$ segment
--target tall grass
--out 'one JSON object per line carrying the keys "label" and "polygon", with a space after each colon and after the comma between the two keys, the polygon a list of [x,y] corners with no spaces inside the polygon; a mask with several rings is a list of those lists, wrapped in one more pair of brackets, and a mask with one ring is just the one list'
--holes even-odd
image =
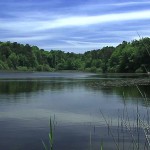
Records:
{"label": "tall grass", "polygon": [[103,140],[101,140],[100,146],[100,150],[103,150]]}
{"label": "tall grass", "polygon": [[49,145],[48,147],[42,139],[42,143],[45,150],[53,150],[54,134],[53,131],[54,133],[54,121],[53,123],[51,118],[50,116],[49,127],[49,132],[48,137],[49,141]]}
{"label": "tall grass", "polygon": [[[100,109],[100,111],[101,115],[105,122],[116,148],[114,149],[119,150],[125,150],[127,146],[125,140],[125,135],[131,140],[131,144],[128,147],[128,149],[137,150],[149,150],[150,148],[150,134],[149,113],[149,109],[146,105],[146,112],[143,117],[140,113],[138,101],[138,98],[137,100],[136,109],[134,112],[134,120],[131,120],[126,103],[124,102],[124,107],[123,112],[118,111],[118,118],[117,127],[115,124],[117,132],[118,133],[114,133],[113,130],[113,125],[111,125],[106,117]],[[141,95],[141,98],[147,103],[148,100],[147,99],[146,94],[141,92],[140,88],[137,85],[137,89]],[[145,140],[142,142],[143,138]],[[123,100],[125,101],[125,99]],[[117,134],[117,137],[116,135]],[[105,144],[104,145],[105,147]]]}
{"label": "tall grass", "polygon": [[[125,149],[134,150],[150,150],[150,120],[149,107],[146,105],[146,113],[145,113],[143,117],[140,113],[138,98],[136,104],[136,108],[137,109],[133,110],[133,119],[131,119],[128,111],[129,111],[124,98],[124,106],[123,111],[118,110],[117,115],[118,113],[117,124],[115,124],[116,131],[114,134],[112,118],[110,122],[109,120],[100,109],[100,113],[102,117],[103,118],[108,130],[108,134],[112,137],[113,142],[115,145],[115,149],[118,150],[127,150]],[[49,145],[46,145],[42,139],[44,150],[53,150],[54,148],[54,133],[55,121],[51,121],[53,120],[50,117],[49,126],[49,132],[48,137],[49,141]],[[141,97],[145,102],[147,104],[148,102],[148,100],[145,93],[142,93],[139,87],[137,85],[137,90],[138,90],[141,96]],[[99,150],[104,150],[105,148],[105,141],[101,140]],[[90,148],[88,149],[92,150],[92,136],[90,131],[90,134],[89,140]],[[127,145],[126,140],[128,139],[127,138],[131,140],[130,144]],[[141,140],[145,139],[144,140],[144,141]]]}

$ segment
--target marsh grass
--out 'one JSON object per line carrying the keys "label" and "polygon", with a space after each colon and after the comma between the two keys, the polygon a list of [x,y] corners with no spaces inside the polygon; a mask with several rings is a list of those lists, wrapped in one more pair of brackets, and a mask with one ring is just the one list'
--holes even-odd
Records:
{"label": "marsh grass", "polygon": [[[137,98],[136,110],[133,110],[133,113],[134,119],[131,119],[129,115],[129,110],[125,102],[125,97],[124,99],[124,107],[123,111],[119,111],[118,109],[117,115],[118,113],[117,125],[115,124],[116,131],[114,134],[114,128],[113,124],[110,124],[109,118],[106,117],[100,109],[100,112],[102,117],[108,129],[110,136],[111,136],[116,148],[114,149],[119,150],[124,150],[128,149],[133,150],[150,150],[150,133],[149,114],[149,108],[146,104],[146,109],[144,115],[142,114],[140,114],[139,103]],[[141,97],[147,104],[148,100],[145,93],[142,93],[139,87],[137,85],[137,89],[141,95]],[[127,139],[131,141],[130,144],[127,145],[126,141]],[[104,145],[105,147],[105,142]],[[104,150],[104,147],[103,148]]]}
{"label": "marsh grass", "polygon": [[103,140],[101,140],[100,146],[100,150],[103,150]]}
{"label": "marsh grass", "polygon": [[[129,109],[127,105],[126,104],[125,95],[124,98],[124,105],[123,110],[120,111],[119,108],[117,112],[118,116],[114,126],[113,124],[113,120],[108,118],[100,109],[100,113],[107,127],[109,137],[110,135],[115,146],[116,147],[111,149],[122,150],[127,150],[125,149],[134,150],[150,150],[150,123],[149,108],[146,104],[146,108],[144,114],[141,114],[140,112],[138,99],[137,98],[136,104],[136,108],[134,109],[132,115],[132,119],[129,113]],[[55,115],[53,121],[51,117],[50,116],[49,127],[49,132],[48,137],[49,141],[49,145],[46,145],[42,139],[42,145],[43,143],[44,150],[54,150],[54,139],[55,119]],[[145,93],[142,93],[139,87],[137,85],[137,90],[138,90],[141,96],[141,97],[145,103],[148,104],[148,99]],[[101,139],[100,142],[98,150],[104,150],[107,143]],[[92,150],[93,145],[92,140],[92,134],[90,130],[89,137],[89,145],[90,145],[89,149]],[[95,132],[95,125],[94,127],[94,134]]]}
{"label": "marsh grass", "polygon": [[42,145],[43,143],[44,150],[53,150],[54,139],[54,135],[55,121],[55,115],[53,120],[53,122],[51,117],[50,116],[49,125],[49,132],[48,137],[49,141],[49,145],[46,145],[44,141],[42,139]]}

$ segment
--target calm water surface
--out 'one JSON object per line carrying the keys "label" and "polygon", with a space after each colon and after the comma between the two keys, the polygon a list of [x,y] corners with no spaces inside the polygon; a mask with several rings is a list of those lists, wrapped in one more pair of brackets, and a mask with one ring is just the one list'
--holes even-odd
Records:
{"label": "calm water surface", "polygon": [[[144,117],[147,113],[147,109],[149,109],[150,89],[150,85],[139,86],[140,90],[147,95],[147,102],[141,98],[141,95],[136,86],[112,86],[112,83],[119,82],[120,80],[145,79],[149,80],[148,75],[126,74],[102,74],[98,75],[89,73],[16,73],[2,72],[0,75],[0,150],[43,150],[42,139],[48,145],[49,121],[50,116],[54,120],[55,124],[54,137],[54,149],[59,150],[94,150],[99,149],[101,141],[103,141],[104,149],[109,150],[116,149],[114,142],[100,111],[102,111],[111,125],[111,129],[116,139],[120,145],[124,142],[128,148],[132,148],[131,140],[128,135],[119,133],[121,130],[119,118],[120,118],[126,104],[131,123],[136,119],[134,113],[137,109],[137,104],[141,116]],[[140,142],[144,142],[143,133],[140,133]],[[107,85],[107,81],[111,81],[111,85]],[[120,131],[116,133],[118,126]],[[105,83],[105,87],[102,83]]]}

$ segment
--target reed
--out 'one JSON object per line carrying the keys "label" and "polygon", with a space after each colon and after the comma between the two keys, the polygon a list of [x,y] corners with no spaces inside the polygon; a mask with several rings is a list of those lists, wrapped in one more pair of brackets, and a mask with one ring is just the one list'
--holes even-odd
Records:
{"label": "reed", "polygon": [[103,140],[101,140],[100,149],[101,150],[103,150]]}
{"label": "reed", "polygon": [[[122,117],[120,114],[121,114],[119,110],[118,111],[117,128],[116,126],[117,134],[117,138],[112,131],[112,124],[111,126],[108,120],[102,112],[100,109],[100,113],[101,113],[103,119],[106,124],[113,141],[116,146],[116,150],[125,149],[126,144],[125,141],[125,134],[130,138],[132,142],[131,143],[128,148],[128,149],[137,150],[149,150],[150,148],[150,133],[149,114],[149,109],[150,108],[146,107],[146,112],[143,118],[142,119],[142,115],[140,113],[138,101],[137,99],[137,103],[136,110],[133,112],[135,113],[134,116],[135,116],[134,120],[131,121],[130,117],[129,116],[128,109],[126,104],[124,100],[124,108],[122,113]],[[141,95],[141,97],[147,104],[147,99],[146,94],[141,92],[140,88],[137,85],[137,89]],[[141,140],[142,140],[141,137],[145,138],[144,141],[146,142],[142,143]],[[121,142],[122,139],[122,144]]]}
{"label": "reed", "polygon": [[49,142],[49,146],[46,145],[42,139],[42,143],[45,150],[49,150],[47,149],[52,150],[53,150],[53,146],[54,136],[54,132],[53,134],[55,123],[54,125],[54,121],[53,123],[51,118],[50,116],[49,127],[49,132],[48,136]]}
{"label": "reed", "polygon": [[[129,111],[125,101],[125,96],[124,99],[124,106],[123,111],[118,110],[117,113],[118,114],[117,121],[116,130],[115,135],[112,128],[113,126],[112,117],[110,121],[108,120],[101,110],[100,111],[108,130],[108,135],[110,135],[115,145],[115,149],[118,150],[123,150],[127,149],[134,150],[150,150],[150,127],[149,120],[150,122],[149,113],[149,107],[147,106],[146,109],[145,114],[143,117],[140,113],[138,98],[137,101],[137,105],[135,109],[133,112],[134,115],[132,121],[130,118],[129,114],[128,110]],[[48,137],[49,141],[49,145],[46,145],[42,139],[42,145],[43,143],[44,150],[53,150],[54,148],[54,138],[55,120],[55,115],[53,122],[50,116],[49,127],[49,132]],[[142,93],[139,87],[137,85],[137,90],[138,90],[141,96],[147,105],[148,100],[145,93]],[[90,130],[90,135],[89,139],[90,148],[88,149],[92,150],[92,134]],[[102,150],[104,150],[105,143],[101,140],[99,149]],[[132,142],[127,146],[126,140],[125,137],[128,137]],[[141,142],[141,137],[144,138],[144,142]],[[94,127],[94,134],[95,132],[95,125]]]}

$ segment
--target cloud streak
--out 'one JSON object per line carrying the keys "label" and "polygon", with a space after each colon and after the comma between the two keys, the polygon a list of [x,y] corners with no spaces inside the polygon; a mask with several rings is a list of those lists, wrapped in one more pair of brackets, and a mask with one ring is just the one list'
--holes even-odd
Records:
{"label": "cloud streak", "polygon": [[110,14],[91,16],[74,16],[61,18],[54,20],[47,20],[39,21],[37,17],[37,20],[30,18],[26,20],[23,18],[19,20],[11,21],[5,20],[1,20],[0,25],[0,29],[10,30],[27,31],[25,30],[32,31],[39,31],[51,29],[68,27],[79,26],[86,26],[96,24],[102,24],[112,22],[117,22],[139,20],[150,20],[150,10],[146,10],[142,11],[139,11],[123,13],[115,14]]}
{"label": "cloud streak", "polygon": [[84,51],[92,49],[101,48],[102,46],[113,45],[115,46],[124,40],[133,40],[133,38],[137,38],[137,31],[143,36],[150,36],[149,28],[150,20],[150,2],[146,0],[142,1],[137,0],[133,1],[119,2],[119,3],[114,0],[103,1],[89,0],[86,2],[81,1],[54,0],[50,1],[46,0],[43,2],[37,0],[37,2],[21,0],[23,1],[21,2],[18,0],[1,0],[0,5],[2,5],[0,12],[0,41],[15,41],[23,43],[28,43],[32,45],[40,46],[40,48],[52,49],[52,48],[65,50],[69,51],[73,50]]}
{"label": "cloud streak", "polygon": [[124,6],[137,5],[141,5],[150,4],[150,2],[148,1],[132,1],[128,2],[116,3],[113,4],[113,3],[110,5],[119,6]]}

